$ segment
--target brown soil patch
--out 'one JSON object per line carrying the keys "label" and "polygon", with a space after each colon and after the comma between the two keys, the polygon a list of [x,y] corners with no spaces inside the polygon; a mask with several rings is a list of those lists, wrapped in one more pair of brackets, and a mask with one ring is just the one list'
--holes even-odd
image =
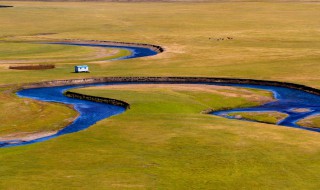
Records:
{"label": "brown soil patch", "polygon": [[22,70],[41,70],[54,69],[55,67],[55,65],[21,65],[17,66],[9,66],[9,69]]}
{"label": "brown soil patch", "polygon": [[14,141],[16,140],[21,141],[29,141],[35,139],[36,139],[53,135],[57,133],[59,131],[47,131],[43,132],[26,132],[16,133],[0,137],[0,141]]}
{"label": "brown soil patch", "polygon": [[156,54],[157,55],[144,57],[141,59],[163,59],[170,58],[178,54],[184,54],[186,53],[186,49],[184,45],[174,44],[167,46],[162,46],[165,50],[164,52]]}
{"label": "brown soil patch", "polygon": [[3,5],[0,5],[0,8],[10,8],[14,6]]}

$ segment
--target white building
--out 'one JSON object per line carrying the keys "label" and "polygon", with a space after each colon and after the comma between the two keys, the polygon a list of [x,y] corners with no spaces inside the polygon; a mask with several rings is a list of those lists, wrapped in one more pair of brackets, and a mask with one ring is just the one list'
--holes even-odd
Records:
{"label": "white building", "polygon": [[83,65],[79,66],[75,66],[75,71],[76,73],[85,72],[89,72],[89,68],[88,65]]}

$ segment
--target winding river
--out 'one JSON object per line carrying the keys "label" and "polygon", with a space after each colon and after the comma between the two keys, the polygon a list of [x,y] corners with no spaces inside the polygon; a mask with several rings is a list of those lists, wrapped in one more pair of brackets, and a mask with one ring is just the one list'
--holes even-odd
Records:
{"label": "winding river", "polygon": [[[156,83],[154,82],[115,82],[78,85],[52,87],[48,87],[25,89],[17,92],[17,96],[48,102],[57,102],[72,105],[79,113],[78,118],[71,124],[54,134],[49,136],[27,141],[16,140],[14,141],[0,141],[0,147],[7,147],[31,144],[33,143],[45,141],[59,136],[83,130],[93,125],[97,122],[111,116],[123,113],[125,108],[118,106],[84,100],[69,98],[63,95],[63,92],[75,88],[80,88],[92,86],[111,85],[134,84],[141,84]],[[259,89],[270,91],[274,94],[276,101],[255,107],[236,109],[212,112],[211,114],[226,117],[225,115],[232,112],[251,112],[276,111],[288,114],[289,116],[278,123],[278,125],[298,128],[320,132],[320,129],[315,129],[303,127],[296,124],[297,121],[309,116],[320,113],[320,96],[303,91],[289,88],[272,86],[243,84],[221,83],[214,82],[206,83],[201,82],[196,84],[214,85],[240,87]],[[59,42],[58,44],[73,45],[99,47],[112,48],[120,48],[129,50],[133,53],[128,56],[120,58],[118,59],[127,59],[154,55],[158,53],[151,49],[143,47],[105,45],[101,44],[73,43]],[[299,109],[300,107],[308,111],[304,112],[295,112],[294,109]],[[181,84],[181,82],[162,82],[160,83]],[[186,84],[189,82],[184,82],[182,84]],[[196,83],[190,82],[191,85]]]}

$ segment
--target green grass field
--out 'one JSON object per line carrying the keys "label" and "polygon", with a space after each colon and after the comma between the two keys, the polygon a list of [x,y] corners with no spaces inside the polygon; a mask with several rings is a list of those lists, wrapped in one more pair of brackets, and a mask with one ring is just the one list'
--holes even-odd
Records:
{"label": "green grass field", "polygon": [[[319,70],[320,40],[319,26],[320,4],[316,2],[296,2],[280,3],[275,1],[267,2],[192,3],[108,3],[24,2],[4,1],[0,4],[16,6],[0,9],[0,85],[11,85],[0,89],[0,137],[25,132],[57,130],[62,127],[77,114],[71,109],[58,104],[46,104],[18,98],[13,94],[12,89],[22,83],[61,79],[79,78],[95,76],[200,76],[248,78],[292,82],[320,88]],[[86,130],[32,145],[0,149],[0,189],[190,189],[319,189],[318,174],[320,170],[320,142],[318,133],[266,124],[232,120],[199,113],[204,109],[256,105],[262,102],[253,102],[244,97],[240,90],[225,91],[190,88],[180,89],[164,88],[129,87],[122,89],[95,88],[76,90],[84,93],[109,97],[131,102],[131,109],[124,113],[99,122]],[[167,51],[153,57],[128,60],[100,62],[101,60],[126,55],[127,51],[103,50],[96,48],[40,44],[34,42],[58,41],[65,38],[87,40],[106,40],[148,43],[163,46]],[[37,71],[18,71],[7,69],[10,64],[30,64],[34,62],[55,64],[57,69]],[[91,73],[73,74],[73,65],[89,63]],[[251,91],[256,96],[270,96],[267,92]],[[225,96],[226,93],[236,93],[234,97]]]}
{"label": "green grass field", "polygon": [[279,112],[234,112],[227,115],[230,116],[231,116],[237,119],[244,119],[248,120],[255,121],[272,124],[276,124],[280,121],[286,118],[289,115]]}
{"label": "green grass field", "polygon": [[6,88],[0,88],[1,95],[0,104],[0,109],[2,110],[0,113],[1,122],[0,125],[0,139],[9,137],[13,138],[17,138],[25,136],[31,133],[38,132],[45,132],[47,133],[54,132],[62,128],[69,123],[77,116],[77,112],[65,106],[60,104],[40,103],[33,100],[27,99],[18,98],[7,92],[5,92],[9,90]]}
{"label": "green grass field", "polygon": [[[166,53],[150,58],[114,62],[99,66],[90,76],[151,76],[155,75],[164,76],[171,75],[190,76],[211,76],[253,78],[286,81],[305,84],[316,87],[320,87],[318,81],[320,38],[318,19],[319,15],[319,3],[200,3],[196,4],[190,3],[78,3],[6,2],[2,4],[15,5],[15,8],[1,9],[0,15],[1,21],[6,26],[0,32],[0,37],[3,41],[2,46],[7,42],[16,41],[70,38],[88,40],[108,40],[151,43],[161,45],[167,49]],[[77,76],[66,74],[72,69],[62,63],[59,72],[47,71],[46,75],[39,74],[29,79],[25,77],[24,81],[46,80],[60,78],[73,78]],[[6,79],[10,78],[12,82],[21,82],[19,78],[30,73],[21,73],[19,77],[11,78],[12,74],[5,68],[1,68],[1,76],[0,83],[9,83]],[[226,38],[232,36],[232,40],[217,41],[216,38]],[[44,33],[55,33],[52,35],[38,35]],[[9,43],[7,48],[12,49]]]}

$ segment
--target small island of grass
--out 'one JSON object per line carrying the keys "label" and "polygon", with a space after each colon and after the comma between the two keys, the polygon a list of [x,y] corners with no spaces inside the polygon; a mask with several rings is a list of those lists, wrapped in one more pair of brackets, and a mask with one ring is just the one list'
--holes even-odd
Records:
{"label": "small island of grass", "polygon": [[280,112],[272,111],[268,111],[266,112],[233,112],[226,115],[228,116],[237,119],[241,119],[255,121],[272,124],[276,124],[287,117],[289,115]]}
{"label": "small island of grass", "polygon": [[311,110],[307,108],[295,108],[290,111],[292,111],[298,113],[310,112]]}
{"label": "small island of grass", "polygon": [[311,128],[320,128],[320,114],[315,115],[311,116],[310,116],[299,121],[297,123],[299,126]]}

